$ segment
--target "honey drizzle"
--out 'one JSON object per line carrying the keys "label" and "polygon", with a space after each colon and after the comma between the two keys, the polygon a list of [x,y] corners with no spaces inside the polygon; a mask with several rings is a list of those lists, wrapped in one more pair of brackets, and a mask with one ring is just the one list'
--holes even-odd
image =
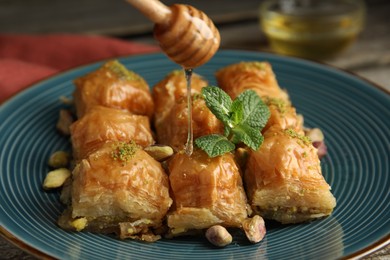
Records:
{"label": "honey drizzle", "polygon": [[185,153],[190,157],[193,152],[193,133],[192,114],[192,105],[191,86],[191,81],[193,69],[184,69],[185,76],[187,84],[187,108],[188,126],[188,130],[187,139],[185,147]]}

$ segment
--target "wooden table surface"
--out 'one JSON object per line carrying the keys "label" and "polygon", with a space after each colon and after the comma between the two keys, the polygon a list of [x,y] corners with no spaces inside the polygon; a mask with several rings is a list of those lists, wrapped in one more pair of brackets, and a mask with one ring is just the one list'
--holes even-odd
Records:
{"label": "wooden table surface", "polygon": [[[61,0],[0,0],[0,33],[33,33],[37,34],[58,33],[96,34],[115,37],[126,40],[157,45],[152,36],[152,24],[145,18],[122,0],[69,0],[65,1]],[[367,10],[367,16],[365,28],[356,41],[350,48],[336,57],[320,61],[354,73],[378,85],[390,94],[390,1],[384,0],[366,0]],[[259,28],[258,19],[258,7],[261,1],[247,0],[243,1],[229,0],[211,0],[173,1],[163,0],[164,4],[183,3],[192,5],[208,14],[216,24],[220,31],[222,40],[221,49],[232,49],[262,51],[270,51],[267,41]],[[0,259],[35,259],[35,257],[21,250],[0,236]],[[390,245],[389,245],[365,257],[364,259],[390,259]]]}

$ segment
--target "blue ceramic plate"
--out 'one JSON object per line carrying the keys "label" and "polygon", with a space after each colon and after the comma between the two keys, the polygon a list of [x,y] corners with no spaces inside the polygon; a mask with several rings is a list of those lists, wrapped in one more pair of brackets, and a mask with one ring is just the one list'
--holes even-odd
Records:
{"label": "blue ceramic plate", "polygon": [[[244,60],[265,60],[271,63],[281,86],[287,89],[297,110],[305,116],[305,124],[310,127],[320,127],[324,132],[330,153],[322,161],[323,173],[339,203],[331,217],[306,224],[281,226],[269,223],[267,236],[261,243],[253,245],[246,242],[241,233],[235,234],[235,242],[223,249],[212,248],[204,238],[181,238],[170,240],[165,239],[149,244],[130,240],[120,241],[110,236],[85,233],[72,233],[64,231],[56,226],[56,221],[63,209],[57,192],[44,192],[40,186],[48,170],[47,161],[50,154],[57,150],[70,148],[68,140],[57,133],[55,127],[59,109],[63,106],[59,100],[60,95],[70,97],[74,87],[71,80],[98,68],[102,63],[98,63],[72,70],[44,81],[21,93],[1,106],[0,113],[0,198],[1,204],[0,213],[2,230],[26,247],[37,250],[44,255],[62,259],[253,259],[280,259],[285,258],[330,259],[364,255],[389,243],[390,225],[390,158],[390,95],[369,83],[344,72],[312,62],[262,53],[234,51],[220,51],[209,63],[195,70],[215,85],[214,72],[221,67]],[[171,70],[180,68],[161,54],[153,54],[121,58],[121,62],[144,77],[152,87]]]}

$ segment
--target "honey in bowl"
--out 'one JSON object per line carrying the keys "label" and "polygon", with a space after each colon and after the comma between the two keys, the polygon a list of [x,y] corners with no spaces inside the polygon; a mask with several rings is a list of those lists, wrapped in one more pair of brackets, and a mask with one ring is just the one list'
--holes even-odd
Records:
{"label": "honey in bowl", "polygon": [[365,8],[364,2],[359,0],[330,0],[326,1],[312,0],[268,0],[263,2],[260,8],[260,19],[261,27],[269,41],[272,49],[277,52],[283,54],[307,58],[318,59],[329,58],[340,52],[350,46],[362,29],[364,24]]}

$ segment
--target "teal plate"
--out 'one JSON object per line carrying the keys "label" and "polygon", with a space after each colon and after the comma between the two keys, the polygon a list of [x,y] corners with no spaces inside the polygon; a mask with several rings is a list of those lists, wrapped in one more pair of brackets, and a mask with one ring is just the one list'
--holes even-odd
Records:
{"label": "teal plate", "polygon": [[[0,202],[0,219],[3,232],[20,244],[40,255],[62,259],[275,259],[332,259],[366,255],[390,242],[390,173],[389,169],[390,139],[390,95],[372,84],[345,72],[319,64],[303,60],[262,53],[238,51],[220,51],[210,62],[195,70],[215,85],[214,73],[217,69],[236,62],[248,60],[265,60],[271,63],[281,86],[287,89],[298,112],[305,116],[305,124],[309,127],[320,127],[325,135],[329,153],[322,161],[323,173],[339,203],[331,217],[305,224],[281,226],[267,221],[268,233],[263,241],[254,245],[248,243],[241,232],[234,233],[234,242],[225,248],[220,249],[212,247],[204,238],[186,237],[169,240],[163,239],[155,243],[144,243],[130,240],[120,241],[111,236],[86,233],[73,233],[62,230],[56,226],[56,220],[63,210],[58,192],[46,192],[42,190],[42,182],[48,170],[47,159],[55,150],[70,149],[69,141],[56,132],[55,126],[59,110],[64,106],[59,100],[60,95],[70,97],[74,88],[72,80],[98,68],[101,62],[71,70],[37,84],[16,96],[1,106],[0,111]],[[172,70],[180,68],[161,54],[153,54],[120,58],[121,62],[144,77],[152,87]]]}

